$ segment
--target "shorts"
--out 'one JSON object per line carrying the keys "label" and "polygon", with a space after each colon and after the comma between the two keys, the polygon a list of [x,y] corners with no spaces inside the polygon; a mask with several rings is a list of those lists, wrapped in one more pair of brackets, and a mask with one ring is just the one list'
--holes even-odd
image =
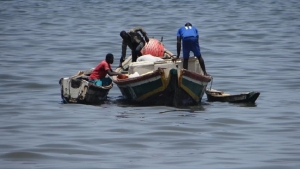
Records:
{"label": "shorts", "polygon": [[109,77],[100,79],[91,80],[88,82],[92,83],[97,86],[107,86],[111,84],[112,82],[111,78],[107,78]]}
{"label": "shorts", "polygon": [[199,57],[201,55],[199,43],[197,38],[195,37],[189,37],[182,40],[182,42],[183,48],[182,46],[183,52],[183,57],[184,59],[188,59],[190,55],[189,54],[191,50],[194,54],[194,56]]}

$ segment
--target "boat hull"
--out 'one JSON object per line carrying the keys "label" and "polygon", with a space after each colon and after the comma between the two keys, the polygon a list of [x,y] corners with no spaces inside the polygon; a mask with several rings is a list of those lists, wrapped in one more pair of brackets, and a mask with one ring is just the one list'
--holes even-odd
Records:
{"label": "boat hull", "polygon": [[200,103],[203,96],[205,92],[205,90],[208,84],[211,80],[212,79],[208,76],[205,76],[194,72],[183,69],[182,68],[179,78],[179,88],[186,92],[190,98],[191,97],[196,103]]}
{"label": "boat hull", "polygon": [[206,92],[207,98],[208,101],[212,102],[216,101],[221,102],[240,103],[255,103],[260,94],[260,92],[256,92],[254,91],[245,93],[237,94],[232,94],[234,95],[223,93],[225,92],[214,90],[208,90],[208,89],[204,92]]}
{"label": "boat hull", "polygon": [[119,80],[113,79],[114,83],[117,85],[125,99],[132,103],[135,103],[143,105],[153,105],[174,106],[176,107],[181,106],[196,105],[200,103],[203,96],[205,92],[208,82],[210,82],[210,78],[199,74],[193,73],[187,70],[183,71],[176,69],[171,69],[168,73],[168,78],[163,69],[158,69],[152,73],[142,76],[130,79],[123,79]]}
{"label": "boat hull", "polygon": [[150,74],[133,78],[129,79],[119,80],[114,80],[114,82],[119,88],[121,92],[125,99],[127,99],[131,101],[135,101],[137,102],[142,101],[151,96],[161,92],[165,90],[166,86],[164,79],[164,75],[162,70],[160,69]]}
{"label": "boat hull", "polygon": [[[173,62],[174,54],[166,49],[158,56],[162,59],[158,61],[153,61],[158,59],[153,58],[149,61],[140,61],[132,63],[131,56],[130,56],[122,63],[122,67],[117,68],[115,71],[128,75],[129,79],[119,79],[116,77],[112,77],[113,81],[118,87],[126,100],[132,103],[136,103],[139,105],[162,105],[179,107],[178,106],[196,105],[200,103],[208,83],[211,81],[211,76],[204,76],[198,60],[196,57],[189,58],[188,65],[189,70],[183,69],[183,60],[179,59],[175,62]],[[147,49],[147,51],[157,51],[153,53],[160,53],[162,44],[159,43],[160,48],[154,45],[147,46],[152,49]],[[129,77],[137,73],[138,77]]]}
{"label": "boat hull", "polygon": [[89,83],[86,74],[85,74],[80,71],[81,72],[76,75],[72,77],[68,77],[62,78],[60,79],[59,83],[61,87],[61,97],[64,103],[72,103],[93,104],[97,104],[101,103],[106,100],[107,100],[107,96],[110,90],[113,86],[113,83],[107,86],[96,86],[91,83]]}

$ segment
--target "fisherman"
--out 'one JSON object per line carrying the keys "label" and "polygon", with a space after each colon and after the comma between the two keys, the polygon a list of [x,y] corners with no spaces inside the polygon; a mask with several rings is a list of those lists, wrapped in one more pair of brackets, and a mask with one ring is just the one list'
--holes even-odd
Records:
{"label": "fisherman", "polygon": [[182,40],[183,58],[183,67],[184,69],[188,69],[188,66],[189,54],[191,50],[198,59],[200,65],[204,73],[204,75],[208,75],[206,71],[205,64],[200,51],[199,38],[198,30],[194,27],[193,27],[191,23],[187,22],[184,26],[178,29],[177,34],[177,58],[173,59],[173,61],[175,61],[180,57],[181,47],[181,42]]}
{"label": "fisherman", "polygon": [[[126,56],[126,52],[127,46],[131,49],[132,53],[132,62],[136,62],[137,58],[138,57],[142,55],[141,50],[145,45],[145,42],[149,43],[149,37],[148,39],[147,34],[144,29],[140,26],[139,26],[132,29],[128,32],[124,31],[124,30],[120,32],[120,36],[121,36],[123,40],[122,43],[122,55],[120,59],[120,62],[119,67],[122,67],[122,63],[124,62]],[[143,36],[143,37],[138,33],[139,31]],[[144,36],[144,40],[143,38]]]}
{"label": "fisherman", "polygon": [[111,84],[112,82],[111,78],[105,76],[108,74],[110,76],[114,76],[119,75],[122,73],[115,72],[111,69],[111,65],[114,61],[114,57],[113,54],[109,53],[106,55],[106,59],[100,62],[92,72],[89,77],[89,81],[97,86],[107,86]]}

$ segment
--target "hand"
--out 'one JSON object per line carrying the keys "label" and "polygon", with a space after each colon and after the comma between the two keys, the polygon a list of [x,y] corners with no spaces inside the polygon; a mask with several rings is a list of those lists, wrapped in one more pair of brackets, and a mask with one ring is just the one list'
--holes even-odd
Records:
{"label": "hand", "polygon": [[170,56],[172,57],[172,62],[174,62],[177,63],[175,62],[179,59],[179,55],[174,55]]}
{"label": "hand", "polygon": [[212,76],[206,72],[203,74],[206,76]]}
{"label": "hand", "polygon": [[179,58],[179,56],[177,56],[177,57],[172,59],[172,62],[175,62],[176,64],[176,62]]}
{"label": "hand", "polygon": [[146,35],[145,37],[145,40],[148,44],[149,40],[149,39]]}

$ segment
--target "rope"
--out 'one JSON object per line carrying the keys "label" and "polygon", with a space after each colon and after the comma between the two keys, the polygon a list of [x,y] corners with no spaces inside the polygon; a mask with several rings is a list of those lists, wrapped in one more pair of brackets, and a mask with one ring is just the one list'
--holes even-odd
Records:
{"label": "rope", "polygon": [[213,82],[213,77],[211,77],[211,81],[210,90],[211,90]]}

